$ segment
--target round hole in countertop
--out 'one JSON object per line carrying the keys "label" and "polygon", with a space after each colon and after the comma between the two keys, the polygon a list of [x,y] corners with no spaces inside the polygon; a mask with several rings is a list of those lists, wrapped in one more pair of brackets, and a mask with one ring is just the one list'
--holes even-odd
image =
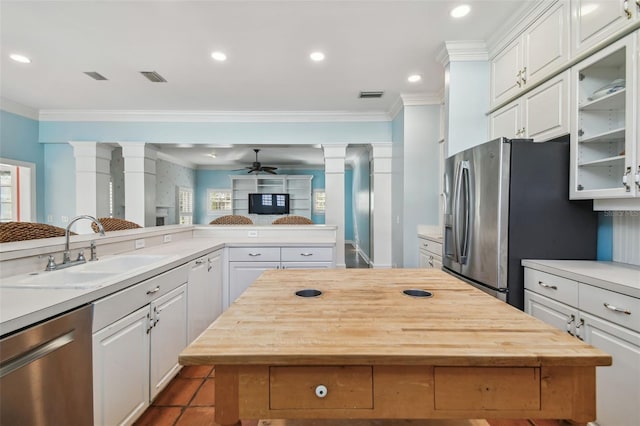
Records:
{"label": "round hole in countertop", "polygon": [[316,297],[321,295],[322,291],[315,289],[305,289],[297,291],[296,290],[295,294],[300,297]]}
{"label": "round hole in countertop", "polygon": [[433,295],[431,292],[419,289],[407,289],[402,291],[404,294],[412,297],[425,298],[432,297]]}

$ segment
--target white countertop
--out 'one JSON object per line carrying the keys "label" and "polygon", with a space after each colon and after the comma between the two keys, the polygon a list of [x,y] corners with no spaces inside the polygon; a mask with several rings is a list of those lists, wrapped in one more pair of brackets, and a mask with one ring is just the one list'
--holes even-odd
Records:
{"label": "white countertop", "polygon": [[442,228],[437,225],[418,225],[417,229],[417,233],[418,237],[430,240],[438,243],[442,243],[443,239],[442,234]]}
{"label": "white countertop", "polygon": [[[189,262],[216,249],[237,246],[278,246],[297,245],[314,246],[331,244],[335,246],[335,241],[327,239],[307,240],[287,238],[280,241],[273,238],[237,238],[223,240],[202,235],[189,239],[181,240],[111,256],[104,256],[103,259],[110,257],[129,254],[144,255],[167,255],[166,260],[133,270],[116,274],[101,283],[101,287],[93,288],[56,289],[34,288],[9,288],[0,286],[0,335],[4,335],[34,324],[89,303],[147,279]],[[25,274],[2,278],[3,283],[24,278]]]}
{"label": "white countertop", "polygon": [[521,261],[523,266],[564,277],[570,279],[634,297],[640,298],[640,266],[636,266],[622,263],[598,261],[570,260],[545,260],[525,259]]}

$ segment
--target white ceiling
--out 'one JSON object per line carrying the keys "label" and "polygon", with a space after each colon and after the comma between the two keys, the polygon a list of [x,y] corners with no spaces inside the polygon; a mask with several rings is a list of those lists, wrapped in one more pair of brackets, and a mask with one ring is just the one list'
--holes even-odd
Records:
{"label": "white ceiling", "polygon": [[[435,59],[445,40],[486,40],[530,0],[467,0],[473,9],[467,17],[455,20],[449,16],[450,9],[461,2],[449,0],[296,1],[151,1],[35,1],[3,0],[0,4],[0,97],[37,110],[113,110],[255,112],[259,111],[310,112],[388,113],[402,94],[440,94],[443,88],[444,78],[442,66]],[[157,71],[168,83],[150,83],[139,71]],[[357,99],[360,90],[385,92],[381,99]],[[20,53],[31,58],[32,64],[19,64],[7,58],[10,53]],[[324,51],[327,59],[322,63],[313,63],[308,56],[314,50]],[[225,51],[229,59],[223,63],[215,62],[210,55],[213,50]],[[83,73],[94,70],[107,77],[109,81],[94,81]],[[415,73],[423,75],[422,83],[409,84],[406,77]],[[242,146],[242,150],[254,157],[250,147]]]}

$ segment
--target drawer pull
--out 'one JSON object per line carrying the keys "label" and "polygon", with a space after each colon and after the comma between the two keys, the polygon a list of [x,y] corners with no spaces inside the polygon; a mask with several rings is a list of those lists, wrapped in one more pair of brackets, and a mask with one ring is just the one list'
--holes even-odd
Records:
{"label": "drawer pull", "polygon": [[328,389],[323,385],[318,385],[315,390],[315,393],[318,398],[325,398],[328,392]]}
{"label": "drawer pull", "polygon": [[255,257],[259,256],[262,254],[260,253],[248,253],[248,256]]}
{"label": "drawer pull", "polygon": [[314,255],[313,254],[313,253],[304,252],[299,254],[302,256],[307,257]]}
{"label": "drawer pull", "polygon": [[205,261],[202,259],[198,259],[200,260],[196,260],[195,263],[197,265],[203,264]]}
{"label": "drawer pull", "polygon": [[146,294],[149,295],[156,293],[160,290],[160,286],[156,286],[156,288],[147,291]]}
{"label": "drawer pull", "polygon": [[553,290],[557,290],[557,286],[553,285],[547,284],[541,281],[538,281],[538,284],[543,287],[546,288],[552,289]]}
{"label": "drawer pull", "polygon": [[605,302],[604,305],[606,308],[612,311],[626,314],[627,315],[631,315],[631,313],[630,311],[623,308],[619,308],[610,304]]}

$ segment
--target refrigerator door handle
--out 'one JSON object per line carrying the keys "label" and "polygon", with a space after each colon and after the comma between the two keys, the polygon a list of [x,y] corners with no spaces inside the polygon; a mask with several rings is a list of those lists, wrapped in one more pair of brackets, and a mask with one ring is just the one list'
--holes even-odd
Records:
{"label": "refrigerator door handle", "polygon": [[463,162],[458,162],[456,170],[456,175],[454,184],[453,199],[453,239],[453,246],[454,261],[460,264],[460,214],[462,190],[462,184]]}
{"label": "refrigerator door handle", "polygon": [[459,262],[462,266],[467,263],[469,246],[470,228],[470,212],[471,208],[470,201],[470,166],[468,161],[463,161],[460,168],[461,170],[461,184],[460,186],[463,191],[463,196],[464,208],[462,209],[463,219],[463,226],[462,241],[458,243],[459,251]]}

